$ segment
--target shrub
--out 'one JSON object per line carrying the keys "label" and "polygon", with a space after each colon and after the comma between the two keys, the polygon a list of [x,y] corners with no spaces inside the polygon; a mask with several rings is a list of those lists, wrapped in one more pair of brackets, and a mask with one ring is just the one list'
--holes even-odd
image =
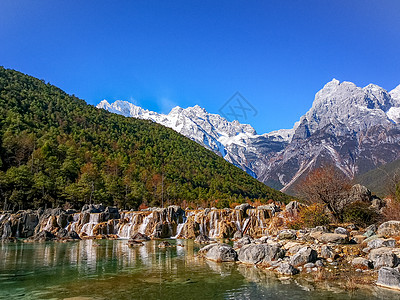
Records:
{"label": "shrub", "polygon": [[329,224],[330,220],[329,216],[326,214],[324,205],[317,203],[311,204],[313,205],[303,207],[300,211],[298,215],[291,220],[287,222],[288,227],[292,229],[300,229],[306,227],[314,227]]}
{"label": "shrub", "polygon": [[300,211],[300,218],[302,218],[305,226],[308,227],[322,226],[323,225],[329,224],[330,220],[329,216],[326,214],[324,205],[317,203],[316,203],[304,208]]}
{"label": "shrub", "polygon": [[378,216],[377,212],[373,209],[370,208],[368,203],[367,203],[359,201],[352,203],[345,207],[344,209],[343,216],[343,220],[346,222],[350,222],[360,226],[367,226],[372,224],[376,222],[378,217]]}

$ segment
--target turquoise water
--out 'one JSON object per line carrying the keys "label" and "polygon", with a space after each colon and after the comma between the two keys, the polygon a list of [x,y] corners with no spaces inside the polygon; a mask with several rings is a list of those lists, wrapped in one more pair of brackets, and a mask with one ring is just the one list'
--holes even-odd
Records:
{"label": "turquoise water", "polygon": [[229,263],[218,264],[201,259],[196,256],[199,247],[190,240],[169,240],[174,247],[163,249],[156,247],[160,241],[151,241],[142,246],[132,249],[127,247],[127,240],[87,240],[78,242],[60,243],[56,242],[38,243],[0,243],[0,299],[7,299],[364,299],[377,299],[400,298],[400,294],[379,288],[351,293],[331,287],[324,289],[298,279],[279,279],[275,274],[239,264]]}

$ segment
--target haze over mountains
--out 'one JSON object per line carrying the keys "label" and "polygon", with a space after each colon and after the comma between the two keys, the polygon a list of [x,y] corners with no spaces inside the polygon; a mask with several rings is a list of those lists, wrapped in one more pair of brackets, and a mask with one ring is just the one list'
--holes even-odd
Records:
{"label": "haze over mountains", "polygon": [[333,79],[324,86],[316,95],[311,109],[297,121],[292,129],[285,129],[258,135],[252,126],[235,121],[231,122],[217,114],[211,114],[199,106],[184,108],[176,107],[167,115],[149,111],[126,101],[117,101],[110,104],[105,99],[96,106],[121,115],[144,119],[148,119],[173,129],[224,157],[228,161],[241,168],[269,186],[291,192],[298,180],[310,170],[323,164],[333,164],[350,178],[368,171],[378,166],[400,158],[400,85],[390,92],[374,84],[361,88],[350,82],[343,82]]}

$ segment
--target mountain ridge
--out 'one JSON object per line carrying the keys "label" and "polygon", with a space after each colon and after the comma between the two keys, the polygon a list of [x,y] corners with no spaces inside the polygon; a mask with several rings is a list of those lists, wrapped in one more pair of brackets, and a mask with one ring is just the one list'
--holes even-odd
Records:
{"label": "mountain ridge", "polygon": [[[303,176],[312,169],[322,164],[333,164],[350,178],[386,162],[387,163],[400,157],[400,148],[396,146],[400,139],[399,135],[400,109],[400,85],[389,92],[375,84],[369,84],[362,88],[351,82],[333,79],[317,92],[311,107],[291,129],[283,129],[258,135],[252,126],[236,122],[229,122],[217,114],[208,114],[206,110],[197,106],[186,108],[175,108],[167,115],[158,114],[154,121],[171,128],[218,153],[228,161],[241,168],[261,181],[279,189],[288,190]],[[110,104],[104,100],[97,107],[124,113],[116,108],[121,102]],[[207,127],[197,119],[210,119],[220,121]],[[137,107],[124,114],[133,117],[143,118],[143,114],[136,114]],[[179,126],[170,122],[172,111],[175,121],[181,119]],[[193,127],[189,131],[185,126],[192,122]],[[154,113],[147,111],[147,118],[152,118]],[[188,115],[187,111],[197,113]],[[384,158],[379,152],[386,153]],[[224,123],[225,127],[217,126]]]}
{"label": "mountain ridge", "polygon": [[0,67],[0,205],[5,210],[13,210],[36,207],[58,207],[66,203],[77,208],[87,203],[102,203],[108,205],[116,205],[122,208],[137,208],[142,204],[150,205],[179,204],[183,201],[190,203],[196,207],[205,203],[222,207],[228,206],[234,202],[244,202],[248,200],[259,200],[266,201],[270,199],[285,201],[290,198],[286,195],[271,189],[201,146],[170,129],[150,121],[128,118],[99,109],[74,96],[69,95],[56,87],[43,81],[16,71]]}

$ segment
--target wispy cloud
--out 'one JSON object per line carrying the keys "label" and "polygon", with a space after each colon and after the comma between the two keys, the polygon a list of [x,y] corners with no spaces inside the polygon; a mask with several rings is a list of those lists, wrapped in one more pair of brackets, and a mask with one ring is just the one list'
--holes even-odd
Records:
{"label": "wispy cloud", "polygon": [[173,108],[177,106],[177,103],[176,103],[168,98],[164,97],[158,100],[158,104],[161,110],[161,113],[168,114],[171,110]]}

